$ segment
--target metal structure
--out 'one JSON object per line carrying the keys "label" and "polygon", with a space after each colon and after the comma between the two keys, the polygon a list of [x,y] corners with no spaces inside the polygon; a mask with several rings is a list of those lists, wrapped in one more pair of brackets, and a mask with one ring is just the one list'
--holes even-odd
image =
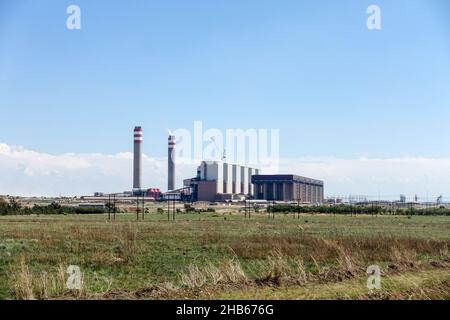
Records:
{"label": "metal structure", "polygon": [[245,215],[245,219],[250,218],[251,218],[251,206],[249,202],[250,201],[245,200],[245,207],[244,211]]}
{"label": "metal structure", "polygon": [[108,200],[106,204],[106,205],[108,212],[108,220],[111,221],[111,215],[113,215],[113,220],[116,220],[117,206],[117,197],[116,199],[117,194],[113,193],[114,194],[108,194]]}
{"label": "metal structure", "polygon": [[217,152],[221,152],[221,161],[225,162],[226,160],[226,149],[220,150],[216,142],[214,137],[210,137],[212,138],[210,139],[213,143]]}
{"label": "metal structure", "polygon": [[168,191],[171,191],[175,189],[175,169],[176,144],[176,140],[175,136],[171,135],[169,135],[168,142]]}
{"label": "metal structure", "polygon": [[143,133],[143,129],[139,126],[134,127],[134,147],[133,170],[133,191],[139,192],[142,188],[142,153]]}
{"label": "metal structure", "polygon": [[138,221],[141,219],[143,222],[145,219],[145,206],[146,198],[144,194],[139,194],[135,196],[136,212],[136,221]]}
{"label": "metal structure", "polygon": [[165,195],[167,203],[168,221],[169,221],[172,219],[174,222],[176,219],[176,204],[179,199],[179,194],[177,193],[166,193]]}

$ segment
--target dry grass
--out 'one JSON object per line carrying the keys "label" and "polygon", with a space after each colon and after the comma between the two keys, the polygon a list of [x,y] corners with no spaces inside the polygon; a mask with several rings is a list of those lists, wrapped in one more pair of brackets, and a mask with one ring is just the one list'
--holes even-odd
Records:
{"label": "dry grass", "polygon": [[[66,277],[64,265],[59,265],[57,271],[51,274],[46,272],[34,273],[30,272],[29,268],[26,262],[26,258],[22,255],[20,265],[20,270],[16,271],[12,270],[11,273],[12,286],[14,290],[15,298],[19,300],[42,300],[57,296],[61,296],[67,291],[66,286]],[[77,295],[82,295],[82,290],[77,291]]]}
{"label": "dry grass", "polygon": [[197,289],[207,285],[230,284],[239,284],[244,285],[248,282],[248,278],[242,268],[241,264],[236,260],[229,260],[222,262],[218,267],[209,262],[206,266],[200,267],[196,265],[189,265],[188,269],[180,275],[180,284],[184,287],[190,289]]}
{"label": "dry grass", "polygon": [[364,300],[450,300],[450,280],[445,280],[445,281],[434,284],[432,286],[419,288],[417,287],[411,289],[405,290],[392,290],[388,291],[374,292],[359,296],[355,299]]}
{"label": "dry grass", "polygon": [[13,276],[13,286],[16,298],[23,300],[34,300],[35,298],[33,287],[33,277],[29,270],[27,265],[26,265],[24,257],[22,257],[20,266],[21,268],[17,274]]}
{"label": "dry grass", "polygon": [[[302,236],[295,242],[291,238],[257,237],[251,246],[260,248],[263,242],[266,249],[276,247],[264,256],[258,251],[252,252],[252,256],[265,257],[262,261],[257,262],[259,270],[264,272],[252,279],[244,273],[240,265],[233,262],[233,265],[239,266],[240,281],[237,282],[244,286],[248,285],[269,286],[303,286],[309,283],[328,283],[339,282],[365,275],[367,266],[375,262],[385,262],[384,274],[393,274],[424,268],[449,268],[448,241],[437,241],[410,239],[386,238],[373,238],[361,239],[345,238],[327,239]],[[182,286],[192,289],[196,289],[215,286],[220,283],[225,284],[232,284],[236,281],[224,281],[224,274],[229,274],[232,269],[228,268],[219,268],[209,264],[205,267],[190,265],[188,269],[181,277]],[[248,258],[248,245],[241,244],[231,241],[227,243],[237,258]],[[426,254],[434,256],[440,260],[420,261],[417,256]],[[334,264],[328,263],[334,260]],[[274,240],[270,245],[270,240]]]}
{"label": "dry grass", "polygon": [[209,298],[239,300],[244,299],[249,299],[264,300],[268,299],[297,300],[315,300],[319,299],[324,300],[355,300],[359,299],[364,300],[393,300],[416,299],[450,299],[450,293],[448,285],[450,280],[450,276],[447,269],[425,269],[422,270],[404,271],[400,274],[383,274],[381,290],[371,291],[366,287],[367,276],[363,275],[336,281],[321,282],[313,281],[301,286],[287,286],[273,287],[250,286],[243,288],[230,288],[206,297]]}
{"label": "dry grass", "polygon": [[[0,225],[1,241],[0,254],[5,257],[0,267],[11,271],[0,274],[0,293],[3,298],[32,299],[77,298],[112,299],[116,298],[135,299],[148,298],[152,299],[214,297],[223,289],[256,287],[262,290],[266,288],[301,287],[311,284],[337,283],[365,276],[367,266],[375,264],[380,265],[386,274],[400,274],[406,271],[421,270],[428,267],[436,269],[448,268],[450,239],[446,236],[430,239],[406,232],[404,226],[408,224],[417,225],[416,220],[394,219],[387,221],[379,219],[355,219],[324,217],[308,217],[308,223],[292,223],[293,218],[271,221],[262,216],[254,216],[255,221],[234,220],[236,216],[230,216],[227,221],[198,215],[177,222],[157,221],[136,222],[128,220],[109,222],[100,217],[51,217],[27,218],[23,217],[3,219]],[[83,292],[72,292],[65,290],[65,271],[63,267],[68,265],[79,265],[85,275]],[[420,224],[426,224],[428,228],[419,228],[424,232],[444,232],[450,223],[441,217],[435,221],[420,219]],[[346,230],[360,230],[360,234],[331,233],[326,230],[340,221]],[[372,231],[385,227],[380,221],[392,228],[397,228],[404,233],[379,234]],[[372,225],[366,226],[367,221]]]}
{"label": "dry grass", "polygon": [[115,240],[118,243],[115,249],[117,256],[116,262],[122,262],[128,264],[133,262],[140,252],[138,241],[138,230],[136,226],[129,223],[124,225],[121,225],[117,232],[115,233],[117,236]]}
{"label": "dry grass", "polygon": [[[352,238],[348,237],[324,238],[303,235],[294,237],[288,236],[257,236],[245,237],[247,241],[236,242],[234,238],[224,237],[218,239],[233,252],[234,258],[221,261],[217,264],[210,262],[202,265],[190,264],[178,277],[178,285],[168,282],[162,285],[147,286],[136,291],[110,290],[112,281],[100,292],[91,294],[80,291],[65,291],[65,271],[62,263],[59,264],[58,270],[52,273],[31,273],[26,262],[25,256],[21,256],[20,269],[11,276],[15,297],[19,299],[48,299],[56,297],[71,298],[144,298],[192,297],[197,296],[200,289],[213,295],[218,287],[273,286],[303,286],[310,283],[327,283],[338,282],[364,275],[366,266],[374,262],[389,262],[384,273],[401,272],[416,267],[419,255],[427,255],[439,257],[440,261],[432,261],[430,265],[437,268],[448,267],[448,241],[426,240],[403,238]],[[136,226],[129,223],[114,227],[114,255],[94,251],[89,259],[103,264],[132,264],[143,249],[139,243],[139,231]],[[256,257],[263,259],[253,261],[253,268],[260,271],[251,277],[245,272],[239,260]],[[252,269],[252,264],[247,264],[247,269]],[[80,250],[79,245],[74,251]]]}
{"label": "dry grass", "polygon": [[289,236],[278,236],[252,235],[238,238],[227,237],[217,238],[220,243],[229,246],[235,255],[242,259],[266,259],[269,252],[278,252],[284,256],[305,258],[319,269],[319,265],[332,261],[337,261],[339,265],[354,266],[357,260],[363,264],[380,261],[391,261],[396,263],[417,261],[417,255],[425,255],[447,257],[450,241],[444,240],[431,240],[411,238],[383,237],[344,237],[326,238],[307,235]]}

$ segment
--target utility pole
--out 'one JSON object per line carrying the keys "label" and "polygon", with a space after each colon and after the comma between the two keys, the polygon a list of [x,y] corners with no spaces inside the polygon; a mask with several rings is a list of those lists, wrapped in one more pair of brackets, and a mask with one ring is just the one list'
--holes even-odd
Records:
{"label": "utility pole", "polygon": [[115,222],[116,219],[116,196],[114,193],[113,198],[113,218]]}
{"label": "utility pole", "polygon": [[173,221],[177,220],[176,219],[176,199],[174,194],[173,196]]}
{"label": "utility pole", "polygon": [[145,218],[145,196],[143,193],[142,200],[142,219],[144,222]]}
{"label": "utility pole", "polygon": [[139,195],[137,195],[136,198],[136,213],[137,221],[139,221]]}
{"label": "utility pole", "polygon": [[169,194],[166,194],[167,207],[168,215],[168,220],[170,223],[170,199]]}
{"label": "utility pole", "polygon": [[111,219],[111,196],[112,195],[108,194],[108,221],[112,220]]}

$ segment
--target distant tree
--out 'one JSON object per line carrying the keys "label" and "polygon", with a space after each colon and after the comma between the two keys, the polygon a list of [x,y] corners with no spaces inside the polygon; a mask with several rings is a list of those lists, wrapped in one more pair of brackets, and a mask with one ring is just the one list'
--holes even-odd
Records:
{"label": "distant tree", "polygon": [[57,214],[61,214],[63,213],[63,209],[61,205],[58,203],[54,201],[48,206],[48,209],[52,212],[50,213]]}
{"label": "distant tree", "polygon": [[4,199],[0,199],[0,215],[7,215],[8,213],[9,206],[7,202]]}
{"label": "distant tree", "polygon": [[107,212],[114,212],[115,208],[117,211],[115,204],[111,202],[107,202],[105,205],[105,208]]}
{"label": "distant tree", "polygon": [[28,207],[23,207],[21,210],[21,214],[26,215],[31,215],[33,213],[32,208]]}
{"label": "distant tree", "polygon": [[44,209],[40,206],[36,204],[31,208],[33,209],[31,209],[33,214],[39,215],[44,213],[43,210]]}
{"label": "distant tree", "polygon": [[10,198],[9,203],[9,209],[10,213],[8,214],[20,214],[21,212],[20,213],[22,206],[18,201],[17,202],[14,198]]}

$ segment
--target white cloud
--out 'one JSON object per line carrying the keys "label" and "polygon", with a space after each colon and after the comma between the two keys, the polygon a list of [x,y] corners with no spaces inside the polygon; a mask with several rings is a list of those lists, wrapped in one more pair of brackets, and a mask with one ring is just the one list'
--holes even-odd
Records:
{"label": "white cloud", "polygon": [[423,199],[427,198],[433,199],[442,194],[448,198],[450,189],[450,158],[437,158],[407,157],[382,159],[365,157],[348,159],[329,157],[307,157],[297,159],[281,160],[281,171],[296,173],[324,180],[326,184],[326,195],[367,195],[375,199],[379,197],[386,199],[398,198],[401,193],[413,198],[416,193]]}
{"label": "white cloud", "polygon": [[[132,181],[132,153],[126,152],[111,155],[97,154],[65,154],[55,155],[37,152],[23,148],[0,143],[0,194],[21,195],[52,195],[82,195],[91,194],[96,191],[117,192],[131,189]],[[379,193],[382,198],[397,198],[401,192],[412,197],[417,192],[423,199],[427,196],[431,198],[443,194],[448,197],[450,186],[450,159],[446,158],[435,159],[431,158],[408,157],[383,159],[369,158],[302,157],[293,159],[284,159],[280,161],[280,173],[293,173],[323,180],[326,184],[326,195],[337,195],[360,194],[377,197]],[[165,158],[143,157],[144,172],[144,186],[166,188],[167,180],[166,170],[167,166]],[[182,180],[195,175],[197,163],[182,162],[177,164],[177,182],[180,187]]]}
{"label": "white cloud", "polygon": [[[52,196],[63,195],[89,195],[96,191],[115,192],[130,190],[132,185],[132,153],[125,152],[112,155],[96,154],[73,154],[73,153],[54,155],[28,150],[22,147],[11,146],[0,143],[0,194],[34,196],[48,195]],[[143,182],[145,186],[165,188],[167,183],[166,168],[166,158],[153,158],[143,155],[143,162],[144,169]],[[195,165],[179,164],[178,169],[181,177],[193,176],[195,172]],[[181,179],[178,184],[181,185]]]}

